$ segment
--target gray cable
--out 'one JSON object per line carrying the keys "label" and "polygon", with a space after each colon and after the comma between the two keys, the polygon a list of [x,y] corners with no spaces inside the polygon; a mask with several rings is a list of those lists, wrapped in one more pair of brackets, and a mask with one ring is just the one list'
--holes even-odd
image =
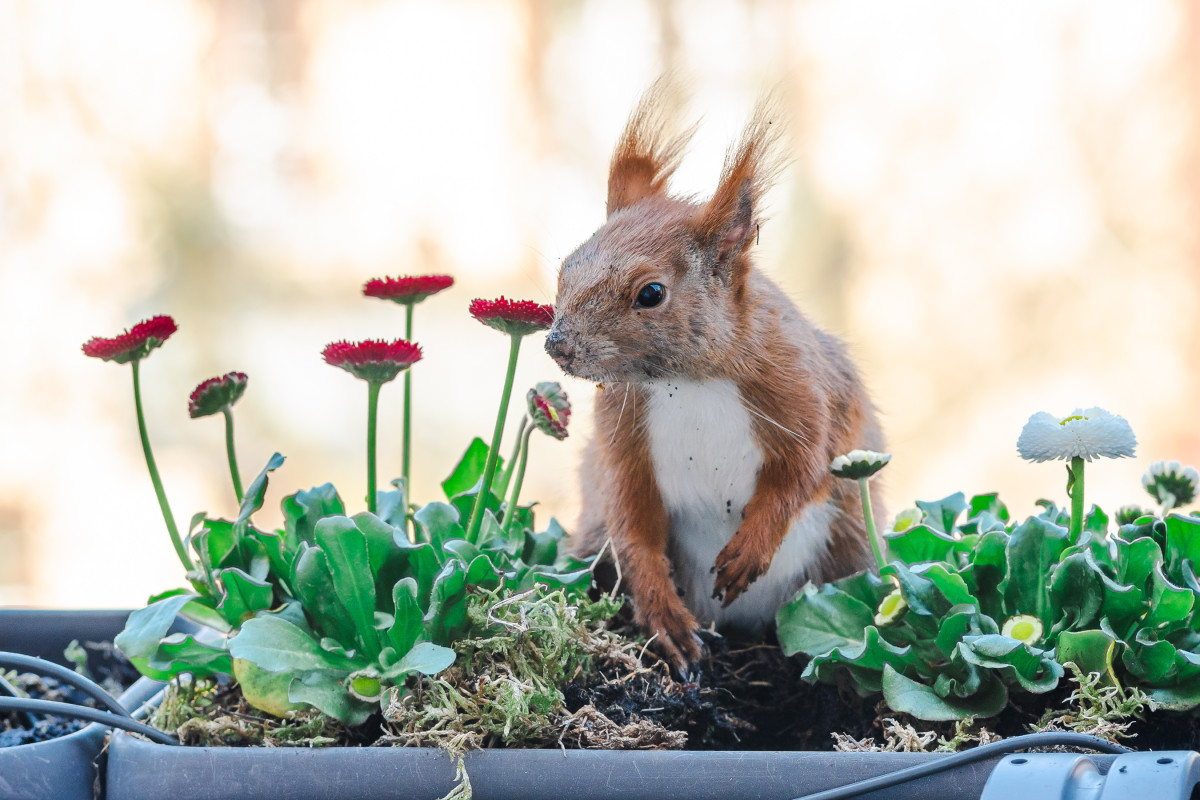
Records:
{"label": "gray cable", "polygon": [[179,745],[178,741],[173,737],[154,728],[126,717],[98,709],[46,700],[0,697],[0,711],[21,711],[81,719],[138,733],[160,744]]}
{"label": "gray cable", "polygon": [[102,688],[89,679],[67,668],[39,658],[11,652],[1,651],[0,656],[0,666],[8,666],[51,677],[70,685],[85,693],[113,713],[128,718],[130,713],[125,709]]}

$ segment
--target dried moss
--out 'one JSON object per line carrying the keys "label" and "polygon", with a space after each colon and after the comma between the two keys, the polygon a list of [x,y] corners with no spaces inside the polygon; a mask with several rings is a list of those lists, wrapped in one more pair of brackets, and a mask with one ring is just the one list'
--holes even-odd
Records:
{"label": "dried moss", "polygon": [[438,746],[457,752],[471,748],[497,746],[555,746],[641,748],[682,747],[687,736],[644,717],[616,722],[590,703],[569,710],[562,687],[583,682],[592,683],[607,669],[620,675],[599,678],[605,682],[629,680],[648,670],[639,659],[641,644],[611,631],[607,625],[620,608],[620,602],[602,595],[598,600],[570,601],[561,589],[541,594],[532,591],[501,598],[496,592],[472,596],[467,607],[474,629],[488,633],[457,643],[458,658],[452,667],[435,678],[423,678],[412,693],[392,692],[383,714],[390,732],[380,739],[380,744]]}

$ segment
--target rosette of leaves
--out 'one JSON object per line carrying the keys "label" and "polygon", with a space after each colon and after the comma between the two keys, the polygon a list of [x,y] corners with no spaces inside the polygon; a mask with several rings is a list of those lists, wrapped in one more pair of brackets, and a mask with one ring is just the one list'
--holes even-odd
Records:
{"label": "rosette of leaves", "polygon": [[1045,577],[1068,542],[1068,529],[1037,516],[1010,530],[1007,511],[993,494],[966,499],[958,494],[933,503],[919,503],[922,520],[887,538],[892,560],[878,577],[868,572],[818,587],[810,583],[778,613],[778,635],[786,653],[803,653],[809,657],[805,678],[847,684],[863,695],[882,691],[890,707],[930,721],[992,715],[1004,707],[1011,689],[1040,693],[1054,689],[1063,673],[1049,641],[1023,641],[1000,634],[1004,621],[1018,614],[1031,614],[1043,620],[1048,632],[1055,615]]}
{"label": "rosette of leaves", "polygon": [[[563,531],[554,521],[546,532],[534,534],[532,510],[524,509],[520,539],[502,535],[492,508],[479,545],[465,541],[460,506],[470,507],[475,495],[470,489],[450,495],[451,503],[431,503],[414,512],[419,541],[409,542],[404,526],[408,503],[400,480],[393,491],[379,493],[379,510],[350,517],[331,483],[286,497],[282,503],[284,528],[270,533],[252,526],[252,515],[262,507],[269,474],[284,462],[276,453],[248,489],[238,517],[232,521],[196,516],[186,543],[196,553],[197,568],[188,575],[192,590],[166,592],[132,615],[116,643],[145,675],[164,680],[187,672],[198,677],[232,674],[253,706],[278,716],[309,705],[348,724],[359,724],[379,707],[389,689],[403,693],[405,680],[412,673],[435,674],[454,661],[450,645],[469,633],[465,602],[471,589],[526,589],[539,584],[583,593],[591,583],[587,565],[558,555]],[[209,637],[166,633],[177,613],[211,628]],[[478,477],[473,449],[446,482],[453,489]]]}
{"label": "rosette of leaves", "polygon": [[[1094,506],[1084,521],[1079,542],[1069,545],[1068,512],[1044,501],[1042,512],[1016,526],[993,494],[966,499],[958,494],[932,503],[920,503],[921,521],[889,536],[889,550],[895,559],[880,577],[860,575],[820,587],[808,586],[779,612],[779,637],[788,653],[802,652],[812,658],[805,673],[809,679],[847,682],[863,695],[881,690],[890,707],[925,719],[944,720],[999,712],[1012,689],[1038,693],[1054,688],[1068,661],[1110,683],[1136,685],[1170,708],[1200,706],[1200,582],[1196,575],[1200,558],[1200,518],[1173,514],[1163,520],[1146,515],[1110,534],[1108,515]],[[1000,635],[1005,622],[1019,616],[1038,621],[1036,640],[1026,641]]]}
{"label": "rosette of leaves", "polygon": [[1196,577],[1200,564],[1200,518],[1172,513],[1164,519],[1145,517],[1121,527],[1117,534],[1106,538],[1090,537],[1064,552],[1050,579],[1053,599],[1061,608],[1058,659],[1076,661],[1085,671],[1102,673],[1110,682],[1137,685],[1162,705],[1180,710],[1200,706],[1200,582]]}

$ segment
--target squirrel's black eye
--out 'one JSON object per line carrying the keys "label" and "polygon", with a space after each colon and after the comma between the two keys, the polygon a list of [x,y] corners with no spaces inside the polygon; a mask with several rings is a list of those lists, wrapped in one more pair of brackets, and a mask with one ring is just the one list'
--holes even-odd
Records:
{"label": "squirrel's black eye", "polygon": [[665,297],[665,289],[660,283],[650,283],[643,287],[638,294],[635,303],[636,307],[651,308],[660,304]]}

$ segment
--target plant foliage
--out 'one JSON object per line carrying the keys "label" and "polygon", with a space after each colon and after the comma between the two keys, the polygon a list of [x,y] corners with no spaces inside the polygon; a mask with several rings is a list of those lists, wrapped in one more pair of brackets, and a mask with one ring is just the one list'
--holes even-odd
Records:
{"label": "plant foliage", "polygon": [[[283,498],[283,529],[268,532],[254,526],[253,517],[263,504],[270,473],[280,467],[284,459],[276,453],[248,488],[236,520],[194,517],[186,544],[195,553],[197,569],[188,575],[192,589],[166,592],[132,615],[116,642],[145,675],[165,680],[186,672],[198,678],[230,673],[237,678],[247,699],[260,709],[279,715],[311,706],[347,724],[359,724],[378,708],[391,687],[402,694],[408,675],[434,675],[454,662],[453,644],[473,631],[467,612],[468,595],[475,591],[518,591],[540,586],[579,595],[590,585],[589,566],[558,552],[565,532],[553,519],[545,531],[535,532],[532,508],[520,508],[507,531],[498,522],[501,500],[491,492],[484,502],[484,521],[477,542],[465,539],[463,522],[478,493],[487,447],[477,439],[444,485],[447,502],[428,503],[411,514],[416,533],[409,541],[409,508],[402,480],[377,495],[377,514],[363,512],[350,517],[331,483]],[[210,635],[166,634],[177,613],[206,626]]]}
{"label": "plant foliage", "polygon": [[[1013,690],[1041,694],[1057,687],[1068,662],[1112,685],[1137,687],[1162,706],[1182,709],[1200,706],[1200,518],[1175,513],[1163,518],[1144,516],[1111,532],[1108,515],[1094,506],[1077,541],[1070,541],[1068,513],[1045,501],[1041,513],[1017,523],[994,494],[966,498],[960,492],[935,502],[919,503],[920,521],[886,537],[891,560],[880,577],[868,572],[822,586],[808,584],[777,613],[779,638],[786,652],[808,655],[806,679],[846,683],[862,695],[881,691],[890,708],[927,720],[948,720],[999,713]],[[1019,616],[1030,621],[1016,630],[1032,631],[1028,639],[1004,635],[1005,622]]]}

